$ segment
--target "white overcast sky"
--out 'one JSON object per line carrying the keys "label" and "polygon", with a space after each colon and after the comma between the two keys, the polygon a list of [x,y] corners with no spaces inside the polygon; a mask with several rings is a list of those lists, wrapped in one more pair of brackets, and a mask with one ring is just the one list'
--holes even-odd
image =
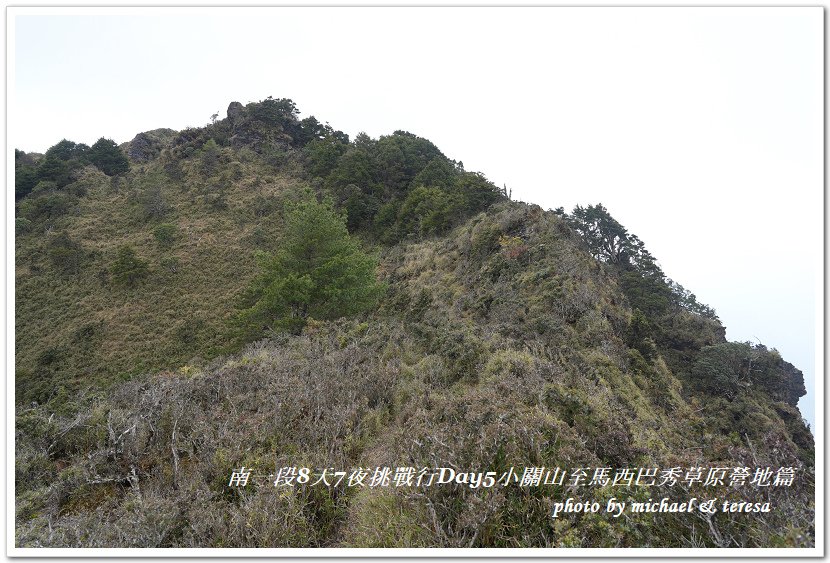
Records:
{"label": "white overcast sky", "polygon": [[63,138],[90,144],[103,135],[121,143],[144,130],[204,125],[217,110],[223,118],[230,101],[251,102],[270,96],[292,98],[304,115],[312,115],[353,136],[363,130],[374,138],[401,128],[432,140],[446,155],[512,189],[513,197],[549,208],[601,203],[652,251],[667,274],[717,310],[731,340],[759,341],[778,350],[804,373],[810,394],[799,406],[814,427],[814,377],[820,372],[823,266],[823,10],[815,8],[346,8],[87,10],[10,13],[13,54],[9,61],[9,146],[39,153]]}

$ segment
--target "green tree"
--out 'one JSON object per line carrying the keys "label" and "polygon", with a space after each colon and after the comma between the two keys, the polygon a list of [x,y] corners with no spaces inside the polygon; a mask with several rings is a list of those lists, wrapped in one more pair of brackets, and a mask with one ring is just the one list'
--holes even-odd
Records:
{"label": "green tree", "polygon": [[412,186],[436,187],[446,189],[455,187],[459,173],[454,164],[449,161],[446,157],[435,157],[413,178]]}
{"label": "green tree", "polygon": [[348,146],[332,136],[321,139],[314,138],[304,147],[304,153],[308,162],[308,168],[310,173],[314,176],[326,177],[337,165],[338,160],[345,152]]}
{"label": "green tree", "polygon": [[[47,189],[44,193],[40,194],[36,197],[29,196],[21,202],[19,208],[20,216],[24,217],[32,221],[49,221],[54,220],[66,214],[78,203],[78,199],[70,194],[59,192],[55,192]],[[45,182],[38,185],[45,185]]]}
{"label": "green tree", "polygon": [[89,161],[97,167],[108,176],[112,176],[129,170],[129,163],[127,158],[113,140],[101,138],[86,151]]}
{"label": "green tree", "polygon": [[335,211],[330,202],[319,203],[309,193],[302,201],[287,206],[285,227],[280,250],[273,255],[260,254],[261,272],[247,292],[242,317],[243,323],[256,334],[264,329],[298,332],[304,327],[308,318],[328,320],[363,312],[375,305],[383,286],[376,281],[375,272],[378,263],[375,258],[363,252],[356,241],[349,236],[344,218]]}
{"label": "green tree", "polygon": [[657,356],[657,350],[652,337],[653,330],[646,316],[638,309],[634,309],[632,317],[630,321],[626,335],[626,344],[631,348],[638,350],[646,360],[650,360]]}
{"label": "green tree", "polygon": [[67,139],[63,139],[58,143],[47,150],[45,154],[46,157],[53,157],[65,161],[75,160],[79,162],[83,160],[89,148],[88,146],[82,143],[75,143]]}
{"label": "green tree", "polygon": [[462,172],[457,182],[457,189],[464,197],[468,214],[481,211],[493,204],[505,198],[501,191],[496,186],[480,173],[470,172]]}
{"label": "green tree", "polygon": [[614,264],[624,263],[631,252],[631,243],[627,230],[611,216],[602,204],[584,208],[577,205],[571,216],[570,224],[580,233],[586,242],[591,253],[596,259]]}
{"label": "green tree", "polygon": [[667,278],[667,281],[675,298],[680,306],[689,311],[704,317],[714,320],[719,320],[715,310],[707,305],[700,303],[697,299],[695,295],[678,283]]}
{"label": "green tree", "polygon": [[635,235],[629,232],[609,214],[605,206],[599,205],[585,207],[577,206],[567,221],[582,237],[593,257],[608,264],[615,269],[619,277],[620,286],[633,307],[641,310],[651,321],[666,314],[672,307],[685,309],[697,315],[718,321],[714,310],[704,304],[699,303],[694,295],[678,284],[667,278],[654,257],[645,247],[644,243]]}
{"label": "green tree", "polygon": [[429,162],[438,157],[446,158],[432,142],[405,131],[396,131],[390,136],[382,136],[373,146],[373,159],[378,182],[384,185],[391,194],[400,195],[404,193],[417,174],[426,167]]}
{"label": "green tree", "polygon": [[294,135],[294,143],[299,146],[304,146],[313,140],[322,140],[330,137],[344,145],[349,145],[349,136],[345,133],[341,131],[336,131],[327,123],[323,124],[318,121],[313,115],[300,121],[297,129]]}
{"label": "green tree", "polygon": [[335,202],[339,210],[345,211],[347,220],[347,225],[349,232],[353,232],[360,228],[371,226],[371,222],[379,207],[379,200],[372,191],[372,187],[365,191],[353,184],[349,184],[344,187],[337,187],[332,190],[335,198]]}
{"label": "green tree", "polygon": [[297,118],[299,111],[293,101],[287,98],[275,99],[270,96],[266,99],[254,104],[249,104],[249,110],[253,119],[261,122],[269,126],[284,125],[290,122],[297,122]]}
{"label": "green tree", "polygon": [[346,151],[337,159],[336,164],[327,178],[327,185],[331,188],[344,187],[350,184],[354,184],[362,188],[373,185],[372,164],[371,159],[368,153],[361,149],[355,149],[353,148]]}
{"label": "green tree", "polygon": [[71,170],[66,162],[54,156],[46,156],[39,164],[36,177],[37,181],[52,181],[56,183],[57,187],[61,188],[67,185],[72,181],[70,176]]}

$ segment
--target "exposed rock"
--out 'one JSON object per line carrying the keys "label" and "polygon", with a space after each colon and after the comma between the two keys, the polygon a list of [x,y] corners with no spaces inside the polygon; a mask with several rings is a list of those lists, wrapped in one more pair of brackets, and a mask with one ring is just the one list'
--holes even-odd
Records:
{"label": "exposed rock", "polygon": [[152,159],[156,153],[153,140],[145,133],[138,133],[129,144],[128,155],[132,160],[144,162]]}
{"label": "exposed rock", "polygon": [[159,129],[151,131],[143,132],[136,135],[128,144],[127,153],[131,160],[141,162],[146,162],[155,158],[159,155],[161,151],[168,143],[175,131],[168,129]]}
{"label": "exposed rock", "polygon": [[806,390],[803,373],[789,362],[780,360],[775,371],[775,375],[766,379],[764,383],[773,398],[783,401],[792,406],[796,407],[800,398],[806,394]]}
{"label": "exposed rock", "polygon": [[244,108],[241,103],[235,101],[230,103],[227,109],[227,117],[231,123],[232,126],[236,125],[243,116],[244,112]]}

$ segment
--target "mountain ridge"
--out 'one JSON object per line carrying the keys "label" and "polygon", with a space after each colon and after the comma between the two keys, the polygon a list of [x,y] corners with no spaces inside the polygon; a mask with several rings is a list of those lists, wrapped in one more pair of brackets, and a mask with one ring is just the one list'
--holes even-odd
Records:
{"label": "mountain ridge", "polygon": [[[20,546],[264,547],[268,546],[635,547],[805,546],[814,543],[814,443],[795,405],[805,391],[802,373],[764,345],[729,342],[715,312],[664,275],[644,244],[597,204],[570,213],[512,201],[481,174],[469,172],[427,140],[401,130],[374,140],[362,134],[353,139],[312,117],[301,119],[292,100],[268,98],[257,103],[230,103],[226,116],[198,129],[145,131],[119,147],[99,140],[93,149],[64,140],[40,157],[16,152],[16,544]],[[756,520],[720,512],[708,520],[686,515],[640,515],[622,522],[580,513],[551,520],[548,508],[571,489],[369,488],[352,489],[234,490],[227,486],[229,472],[242,466],[266,473],[299,463],[319,469],[395,465],[505,471],[510,467],[795,467],[799,478],[792,488],[722,491],[726,499],[771,499],[777,510]],[[351,236],[380,257],[377,277],[388,288],[375,310],[343,319],[306,319],[298,333],[261,333],[253,343],[235,328],[240,294],[258,273],[255,251],[281,247],[288,208],[308,191],[340,212]],[[585,498],[606,502],[614,488],[584,489]],[[624,494],[643,501],[656,492],[628,486]],[[268,515],[290,514],[276,526]]]}

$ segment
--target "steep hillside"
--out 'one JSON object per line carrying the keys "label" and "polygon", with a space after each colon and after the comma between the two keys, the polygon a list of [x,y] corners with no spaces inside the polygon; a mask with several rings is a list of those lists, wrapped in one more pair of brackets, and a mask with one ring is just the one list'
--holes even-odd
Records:
{"label": "steep hillside", "polygon": [[[270,99],[244,107],[231,103],[227,118],[207,127],[171,135],[168,130],[140,134],[125,148],[134,160],[129,170],[109,177],[93,165],[82,146],[64,140],[49,151],[35,170],[26,154],[17,154],[19,204],[16,247],[16,335],[18,400],[44,402],[63,388],[70,393],[89,383],[101,384],[214,356],[232,349],[228,324],[241,289],[255,275],[255,250],[270,250],[278,244],[284,202],[296,197],[300,187],[310,184],[320,193],[327,193],[348,214],[350,228],[370,240],[387,242],[444,231],[457,218],[484,208],[502,195],[491,183],[446,158],[431,142],[402,131],[375,141],[363,136],[351,143],[345,135],[310,118],[298,122],[292,102]],[[139,283],[119,283],[112,273],[120,248],[128,244],[149,268]]]}
{"label": "steep hillside", "polygon": [[[122,148],[100,141],[90,148],[63,140],[44,155],[17,154],[16,323],[16,543],[20,546],[133,547],[441,546],[446,547],[800,547],[814,544],[814,442],[795,405],[804,392],[802,373],[766,346],[727,342],[715,312],[665,276],[640,240],[617,223],[602,206],[552,211],[510,200],[480,174],[468,172],[427,140],[402,131],[375,140],[361,134],[354,140],[311,117],[300,120],[292,101],[268,99],[245,106],[232,102],[226,118],[196,130],[143,132]],[[289,213],[310,196],[336,208],[363,251],[377,261],[377,280],[384,291],[374,308],[348,317],[303,315],[286,332],[243,322],[247,293],[267,259],[290,245]],[[565,513],[553,519],[551,508],[570,497],[595,502],[703,498],[770,503],[770,513],[632,513],[618,519],[607,514]],[[793,469],[792,486],[705,485],[708,468]],[[603,469],[682,468],[677,485],[592,481]],[[419,484],[413,477],[429,467],[507,476],[499,485]],[[388,479],[377,486],[316,483],[322,472],[365,470],[367,482],[379,468],[413,469],[408,481]],[[566,469],[568,480],[534,486],[508,476],[532,467]],[[284,467],[311,468],[315,481],[275,487],[272,482]],[[229,486],[233,471],[243,467],[254,471],[247,486]],[[685,479],[696,467],[705,473],[700,480]],[[568,483],[582,470],[585,482]]]}

